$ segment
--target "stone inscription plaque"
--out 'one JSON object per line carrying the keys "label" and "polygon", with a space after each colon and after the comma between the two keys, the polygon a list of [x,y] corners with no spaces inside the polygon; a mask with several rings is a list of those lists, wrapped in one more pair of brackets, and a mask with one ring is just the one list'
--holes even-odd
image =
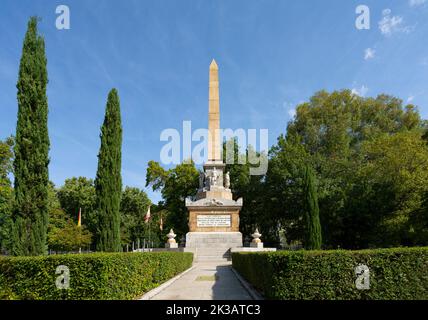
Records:
{"label": "stone inscription plaque", "polygon": [[231,225],[231,216],[229,215],[198,215],[197,218],[197,227],[230,227]]}

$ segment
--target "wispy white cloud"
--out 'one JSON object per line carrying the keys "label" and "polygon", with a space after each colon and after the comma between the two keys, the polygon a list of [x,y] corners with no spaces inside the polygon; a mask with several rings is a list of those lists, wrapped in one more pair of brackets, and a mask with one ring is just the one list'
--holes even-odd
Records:
{"label": "wispy white cloud", "polygon": [[414,100],[415,96],[414,95],[410,95],[407,99],[407,103],[410,103]]}
{"label": "wispy white cloud", "polygon": [[296,110],[293,104],[290,102],[285,101],[284,103],[283,101],[283,107],[287,113],[290,118],[293,119],[295,118],[296,114]]}
{"label": "wispy white cloud", "polygon": [[89,46],[87,42],[82,39],[79,39],[79,40],[81,44],[80,48],[81,48],[83,52],[85,52],[87,56],[87,58],[92,60],[95,66],[97,66],[100,73],[101,74],[109,81],[111,86],[113,86],[115,82],[106,65],[107,65],[104,61],[102,53],[101,55],[95,50]]}
{"label": "wispy white cloud", "polygon": [[373,59],[375,56],[376,51],[375,50],[371,48],[367,48],[365,51],[365,54],[364,59],[366,60]]}
{"label": "wispy white cloud", "polygon": [[409,6],[412,7],[418,7],[424,5],[426,2],[426,0],[409,0]]}
{"label": "wispy white cloud", "polygon": [[353,94],[356,95],[363,97],[365,97],[368,91],[369,91],[368,87],[367,87],[364,85],[363,85],[359,88],[353,88],[352,91]]}
{"label": "wispy white cloud", "polygon": [[391,15],[392,12],[391,9],[384,9],[382,12],[383,17],[382,18],[378,23],[381,33],[386,36],[391,36],[392,34],[397,32],[408,33],[411,31],[411,27],[407,26],[404,25],[404,21],[403,17],[398,15],[396,16]]}

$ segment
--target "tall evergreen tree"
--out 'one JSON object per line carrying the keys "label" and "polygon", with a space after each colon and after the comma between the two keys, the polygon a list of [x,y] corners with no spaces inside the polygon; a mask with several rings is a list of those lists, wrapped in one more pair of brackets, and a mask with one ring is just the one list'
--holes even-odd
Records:
{"label": "tall evergreen tree", "polygon": [[19,76],[17,84],[18,114],[16,133],[14,168],[15,206],[13,215],[12,242],[12,253],[16,255],[40,255],[47,253],[48,197],[48,187],[49,141],[47,121],[48,117],[48,105],[46,91],[48,81],[47,72],[47,60],[45,54],[45,45],[44,40],[37,32],[38,17],[31,17],[28,23],[28,28],[25,36],[19,70]]}
{"label": "tall evergreen tree", "polygon": [[304,218],[305,218],[305,231],[304,244],[305,248],[309,250],[317,250],[321,249],[322,241],[321,228],[319,214],[318,197],[316,188],[315,183],[315,178],[314,173],[310,167],[306,165],[305,169],[304,184],[304,191],[306,207]]}
{"label": "tall evergreen tree", "polygon": [[121,251],[120,230],[120,206],[122,189],[121,170],[121,155],[122,133],[120,106],[118,93],[116,89],[112,89],[109,94],[106,109],[105,117],[103,125],[101,129],[101,145],[98,157],[98,168],[95,181],[96,195],[96,210],[98,222],[96,244],[97,242],[97,250],[114,252]]}

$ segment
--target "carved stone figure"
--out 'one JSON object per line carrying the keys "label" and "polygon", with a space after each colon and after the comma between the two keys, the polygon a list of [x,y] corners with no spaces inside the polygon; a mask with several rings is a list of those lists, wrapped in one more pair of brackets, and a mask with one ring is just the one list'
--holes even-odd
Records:
{"label": "carved stone figure", "polygon": [[209,199],[209,201],[205,202],[204,205],[209,206],[223,206],[224,204],[223,202],[216,199]]}
{"label": "carved stone figure", "polygon": [[213,185],[216,185],[217,183],[218,177],[219,175],[215,167],[214,168],[212,172],[212,181]]}
{"label": "carved stone figure", "polygon": [[204,172],[200,172],[199,177],[199,188],[201,189],[205,188],[204,187],[205,173]]}
{"label": "carved stone figure", "polygon": [[228,171],[225,176],[225,188],[228,189],[230,188],[230,175]]}
{"label": "carved stone figure", "polygon": [[205,186],[208,190],[211,187],[212,183],[212,176],[207,173],[205,173]]}

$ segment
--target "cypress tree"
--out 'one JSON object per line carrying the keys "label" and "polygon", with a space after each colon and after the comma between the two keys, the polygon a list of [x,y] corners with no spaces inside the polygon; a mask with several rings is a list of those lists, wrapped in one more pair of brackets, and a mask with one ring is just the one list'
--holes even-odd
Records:
{"label": "cypress tree", "polygon": [[305,231],[304,244],[306,249],[311,250],[317,250],[321,249],[322,241],[321,228],[319,214],[318,197],[315,182],[315,177],[314,173],[310,167],[306,165],[305,169],[304,182],[304,188],[305,200],[306,208],[304,218],[305,216]]}
{"label": "cypress tree", "polygon": [[121,251],[120,230],[120,204],[122,191],[121,168],[121,155],[122,133],[120,106],[118,93],[116,89],[112,89],[108,96],[104,121],[101,130],[101,145],[98,157],[98,168],[95,181],[96,195],[96,209],[98,222],[96,243],[98,251],[105,251],[116,252]]}
{"label": "cypress tree", "polygon": [[28,23],[28,28],[25,36],[19,70],[19,75],[17,85],[18,115],[16,131],[16,143],[14,149],[15,156],[14,163],[14,190],[15,202],[13,215],[12,238],[12,254],[17,255],[39,255],[48,253],[46,244],[48,217],[48,182],[49,146],[50,146],[47,123],[48,117],[48,107],[46,89],[48,81],[47,72],[47,60],[45,54],[45,45],[44,40],[37,32],[38,17],[31,17]]}

